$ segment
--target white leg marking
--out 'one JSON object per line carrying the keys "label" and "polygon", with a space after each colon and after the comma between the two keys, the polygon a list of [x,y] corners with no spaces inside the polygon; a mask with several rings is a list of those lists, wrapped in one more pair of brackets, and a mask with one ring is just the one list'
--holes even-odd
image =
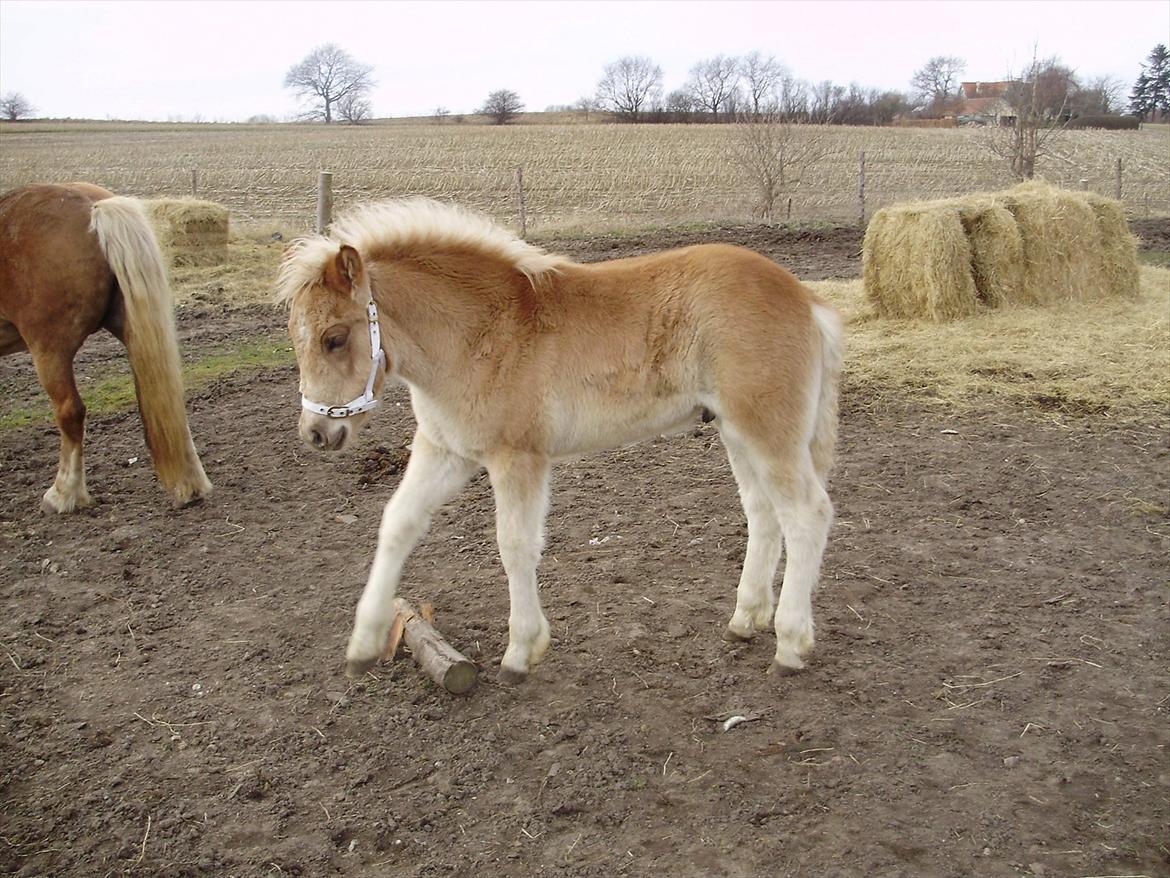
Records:
{"label": "white leg marking", "polygon": [[61,449],[58,473],[52,485],[43,496],[42,507],[47,511],[59,513],[67,513],[75,511],[75,509],[92,505],[93,501],[87,489],[84,467],[83,447],[63,438]]}
{"label": "white leg marking", "polygon": [[478,468],[476,464],[434,444],[421,433],[415,433],[409,462],[398,488],[384,510],[375,557],[366,586],[357,606],[354,627],[347,649],[347,672],[352,676],[359,676],[371,667],[382,653],[393,617],[393,602],[402,568],[410,552],[426,532],[434,512],[462,489]]}

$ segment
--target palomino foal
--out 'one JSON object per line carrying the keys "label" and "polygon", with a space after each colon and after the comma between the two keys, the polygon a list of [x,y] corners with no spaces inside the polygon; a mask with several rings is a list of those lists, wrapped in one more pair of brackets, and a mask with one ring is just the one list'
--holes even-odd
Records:
{"label": "palomino foal", "polygon": [[[744,640],[772,622],[777,639],[773,671],[799,670],[814,643],[811,602],[833,513],[826,487],[836,437],[838,380],[843,348],[841,325],[835,313],[786,271],[757,253],[726,245],[706,245],[595,264],[578,264],[531,246],[479,216],[422,198],[362,207],[337,223],[330,237],[303,238],[291,247],[281,268],[277,296],[290,306],[289,328],[300,370],[301,436],[317,450],[340,450],[367,418],[388,375],[408,385],[417,426],[410,463],[383,515],[377,549],[347,650],[347,672],[356,677],[371,667],[383,651],[393,614],[392,604],[403,564],[436,511],[484,467],[489,474],[497,506],[497,539],[510,591],[509,642],[501,663],[501,680],[521,681],[550,645],[550,628],[540,606],[536,578],[553,461],[678,430],[713,414],[737,480],[750,529],[745,561],[727,636]],[[786,542],[789,555],[775,612],[772,584]]]}

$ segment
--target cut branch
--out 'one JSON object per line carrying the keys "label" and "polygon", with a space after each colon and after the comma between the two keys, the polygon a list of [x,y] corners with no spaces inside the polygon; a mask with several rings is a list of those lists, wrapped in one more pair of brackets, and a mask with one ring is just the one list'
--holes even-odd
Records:
{"label": "cut branch", "polygon": [[425,605],[421,614],[406,600],[399,598],[394,601],[396,617],[392,627],[390,647],[387,651],[387,658],[393,658],[398,646],[397,635],[400,631],[414,659],[429,677],[451,694],[465,694],[476,684],[478,671],[475,665],[451,646],[447,642],[424,616],[429,606]]}

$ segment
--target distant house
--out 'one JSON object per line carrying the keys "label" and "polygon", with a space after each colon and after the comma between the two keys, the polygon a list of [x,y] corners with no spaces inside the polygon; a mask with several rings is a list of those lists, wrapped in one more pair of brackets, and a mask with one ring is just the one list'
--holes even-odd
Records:
{"label": "distant house", "polygon": [[1006,97],[1009,89],[1014,84],[1012,81],[978,82],[961,82],[962,97],[958,105],[956,114],[959,124],[972,125],[1009,125],[1015,122],[1015,113]]}

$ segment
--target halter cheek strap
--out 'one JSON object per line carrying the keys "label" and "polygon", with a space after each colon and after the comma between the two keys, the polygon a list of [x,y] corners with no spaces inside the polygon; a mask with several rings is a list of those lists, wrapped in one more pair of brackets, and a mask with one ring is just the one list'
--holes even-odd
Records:
{"label": "halter cheek strap", "polygon": [[385,368],[386,356],[381,344],[377,306],[371,297],[367,307],[368,323],[371,346],[371,367],[364,393],[360,396],[343,405],[328,405],[311,401],[302,395],[302,409],[330,418],[341,419],[369,411],[376,407],[379,401],[375,398],[373,390],[378,371]]}

